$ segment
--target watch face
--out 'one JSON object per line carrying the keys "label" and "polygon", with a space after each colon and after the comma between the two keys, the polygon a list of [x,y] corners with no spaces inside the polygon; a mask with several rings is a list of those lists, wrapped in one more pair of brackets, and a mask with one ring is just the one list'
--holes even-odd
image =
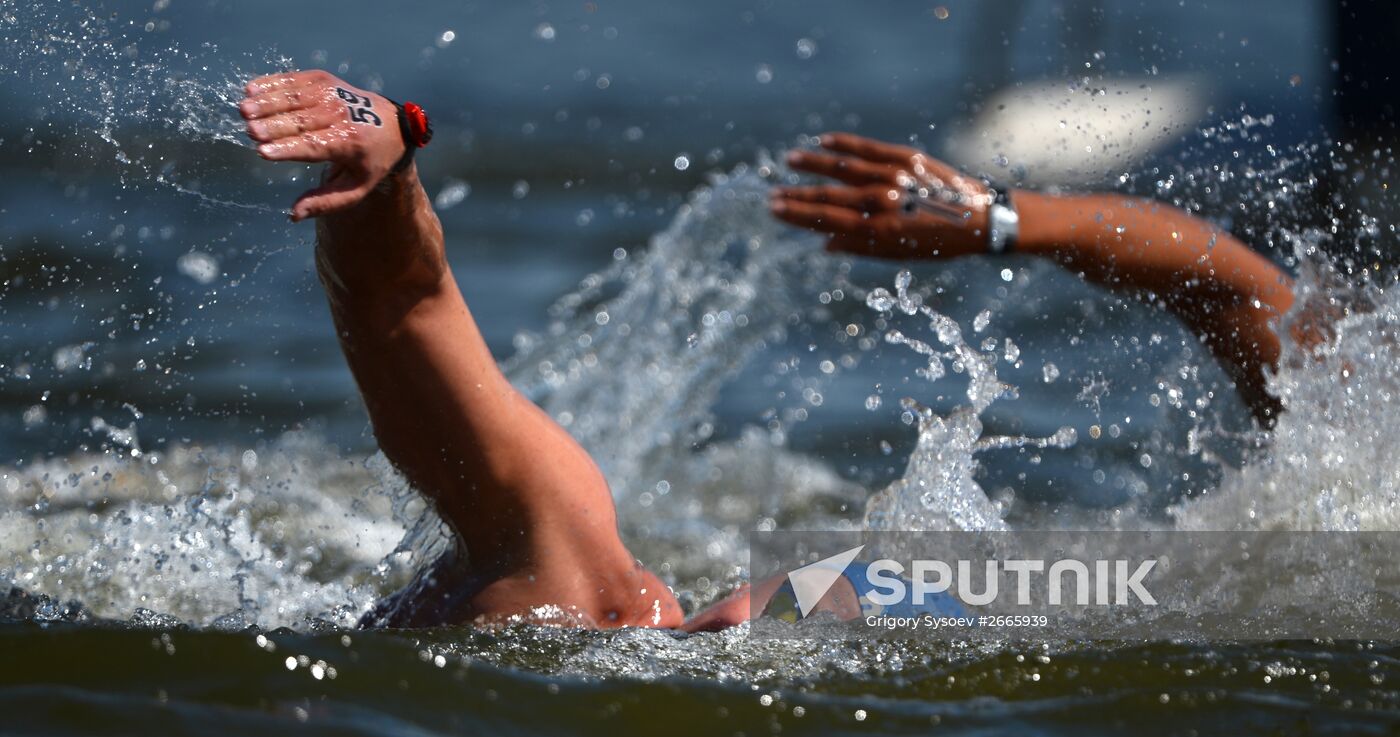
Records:
{"label": "watch face", "polygon": [[995,203],[988,209],[988,249],[993,253],[1003,253],[1010,249],[1018,235],[1019,227],[1019,217],[1013,209],[1005,204]]}

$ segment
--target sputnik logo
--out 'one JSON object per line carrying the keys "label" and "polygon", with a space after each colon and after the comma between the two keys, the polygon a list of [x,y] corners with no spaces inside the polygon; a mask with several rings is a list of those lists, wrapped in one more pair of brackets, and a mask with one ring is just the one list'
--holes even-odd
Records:
{"label": "sputnik logo", "polygon": [[857,547],[791,571],[787,575],[798,603],[799,611],[803,618],[808,616],[865,546],[861,545]]}

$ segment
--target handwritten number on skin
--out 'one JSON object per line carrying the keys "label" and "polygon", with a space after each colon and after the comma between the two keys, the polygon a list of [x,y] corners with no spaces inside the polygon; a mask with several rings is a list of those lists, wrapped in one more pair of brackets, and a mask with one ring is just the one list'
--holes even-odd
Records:
{"label": "handwritten number on skin", "polygon": [[372,99],[337,86],[336,93],[347,105],[351,121],[360,124],[371,124],[377,127],[382,127],[383,123],[380,117],[372,111]]}

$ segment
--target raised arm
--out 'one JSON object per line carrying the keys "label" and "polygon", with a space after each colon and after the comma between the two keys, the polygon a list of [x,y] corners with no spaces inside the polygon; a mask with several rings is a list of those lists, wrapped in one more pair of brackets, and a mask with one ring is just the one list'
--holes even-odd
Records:
{"label": "raised arm", "polygon": [[1271,424],[1280,406],[1268,393],[1263,368],[1276,366],[1282,349],[1275,325],[1293,304],[1292,279],[1274,264],[1221,229],[1173,207],[1153,201],[1110,195],[1058,197],[1023,191],[1012,196],[1023,226],[1018,251],[1050,258],[1092,282],[1112,288],[1151,293],[1201,337],[1230,373],[1243,397],[1262,424]]}
{"label": "raised arm", "polygon": [[447,265],[441,226],[411,164],[393,172],[405,149],[391,101],[320,72],[299,72],[251,81],[241,108],[260,154],[267,159],[330,163],[323,185],[301,197],[292,208],[292,219],[318,217],[316,260],[344,353],[366,403],[380,447],[452,527],[471,567],[467,572],[454,560],[438,566],[421,606],[409,606],[390,622],[402,625],[425,625],[531,612],[553,605],[605,627],[627,624],[669,625],[679,623],[679,609],[667,588],[637,564],[618,538],[613,502],[605,480],[587,453],[550,417],[515,390],[497,367]]}
{"label": "raised arm", "polygon": [[[1017,189],[1010,197],[1021,221],[1015,251],[1049,258],[1088,280],[1111,289],[1151,293],[1199,335],[1228,370],[1259,421],[1271,424],[1279,405],[1266,391],[1264,367],[1277,365],[1281,344],[1272,324],[1293,304],[1292,280],[1269,261],[1217,227],[1170,206],[1148,200],[1101,194],[1058,197]],[[795,168],[837,179],[843,186],[787,188],[776,191],[771,208],[779,218],[832,235],[831,249],[889,258],[946,258],[987,252],[987,212],[993,198],[983,184],[918,151],[845,134],[831,134],[821,140],[827,151],[795,151],[788,160]],[[918,206],[911,207],[910,188],[920,193]]]}

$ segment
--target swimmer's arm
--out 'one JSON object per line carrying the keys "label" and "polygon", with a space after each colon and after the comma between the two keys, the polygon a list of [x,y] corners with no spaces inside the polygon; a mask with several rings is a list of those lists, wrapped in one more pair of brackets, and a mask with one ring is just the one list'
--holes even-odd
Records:
{"label": "swimmer's arm", "polygon": [[[1018,190],[1011,197],[1021,219],[1017,251],[1047,257],[1107,288],[1152,292],[1203,338],[1229,371],[1257,417],[1269,423],[1278,405],[1266,392],[1264,368],[1277,363],[1281,344],[1271,325],[1292,303],[1291,280],[1267,260],[1216,227],[1176,209],[1153,202],[1111,195],[1058,197]],[[949,258],[986,253],[989,193],[985,186],[918,150],[844,133],[822,135],[820,151],[791,151],[787,160],[792,168],[838,181],[839,185],[776,189],[772,204],[774,215],[790,223],[828,234],[830,249],[886,258]],[[964,204],[903,211],[906,187],[911,180],[935,193],[954,196]]]}
{"label": "swimmer's arm", "polygon": [[[542,412],[511,387],[496,365],[447,264],[441,226],[412,167],[382,184],[354,208],[321,217],[317,222],[317,268],[328,296],[344,352],[363,395],[382,449],[416,487],[433,497],[441,514],[464,534],[473,561],[501,560],[520,553],[514,542],[538,531],[527,528],[539,505],[605,495],[604,481],[588,456]],[[608,537],[612,524],[610,504],[578,510],[585,519],[598,518],[600,537]],[[588,491],[549,494],[548,490],[565,486]]]}
{"label": "swimmer's arm", "polygon": [[392,173],[405,147],[396,127],[367,125],[352,120],[340,88],[388,116],[393,106],[384,97],[353,87],[325,72],[295,72],[254,79],[240,108],[264,158],[330,164],[322,186],[303,195],[292,208],[293,219],[317,218],[316,262],[345,355],[361,391],[382,450],[419,491],[429,497],[465,547],[476,583],[468,615],[518,615],[540,605],[575,606],[601,625],[679,622],[679,609],[669,591],[636,563],[618,537],[613,501],[604,478],[586,452],[556,423],[509,384],[492,357],[447,264],[442,229],[413,166]]}
{"label": "swimmer's arm", "polygon": [[606,481],[589,455],[557,423],[509,384],[490,353],[446,262],[441,226],[413,168],[386,182],[356,207],[318,219],[317,265],[328,294],[344,352],[361,390],[383,451],[416,487],[433,498],[441,515],[459,532],[474,572],[500,580],[472,602],[476,614],[512,614],[546,604],[578,607],[599,625],[636,624],[657,613],[655,625],[679,622],[679,612],[667,589],[636,563],[619,539],[613,502]]}
{"label": "swimmer's arm", "polygon": [[1048,258],[1088,280],[1111,289],[1152,293],[1204,341],[1227,368],[1249,406],[1261,422],[1270,423],[1278,410],[1278,402],[1267,393],[1264,368],[1277,366],[1282,346],[1274,325],[1293,303],[1292,280],[1285,272],[1220,228],[1162,203],[1114,195],[1054,196],[1021,190],[1011,195],[1021,221],[1017,251]]}

